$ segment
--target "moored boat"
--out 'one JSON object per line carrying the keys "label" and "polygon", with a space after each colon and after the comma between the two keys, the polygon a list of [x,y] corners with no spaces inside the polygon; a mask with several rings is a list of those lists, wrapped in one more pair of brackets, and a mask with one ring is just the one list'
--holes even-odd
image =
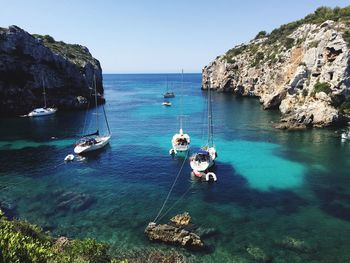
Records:
{"label": "moored boat", "polygon": [[95,112],[96,116],[96,121],[97,131],[94,133],[82,136],[82,138],[77,142],[75,146],[74,151],[76,154],[83,154],[94,151],[98,150],[104,147],[108,144],[111,137],[111,134],[106,114],[103,104],[102,106],[104,117],[108,131],[108,134],[106,135],[101,136],[99,130],[99,117],[97,99],[97,95],[96,82],[95,75],[94,77],[95,106],[96,110]]}

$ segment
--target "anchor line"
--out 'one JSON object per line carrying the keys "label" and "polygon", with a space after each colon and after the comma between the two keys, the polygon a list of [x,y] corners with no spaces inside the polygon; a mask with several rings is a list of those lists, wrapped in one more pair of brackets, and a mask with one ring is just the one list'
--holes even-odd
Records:
{"label": "anchor line", "polygon": [[175,207],[186,195],[193,187],[193,185],[191,185],[180,197],[179,199],[175,201],[173,205],[169,208],[168,209],[159,219],[159,221],[162,219]]}
{"label": "anchor line", "polygon": [[187,152],[185,157],[183,161],[179,171],[176,176],[174,181],[165,199],[157,215],[153,221],[154,222],[156,222],[163,210],[164,209],[167,202],[170,196],[172,191],[173,191],[175,185],[183,169],[183,168],[188,156],[188,152]]}

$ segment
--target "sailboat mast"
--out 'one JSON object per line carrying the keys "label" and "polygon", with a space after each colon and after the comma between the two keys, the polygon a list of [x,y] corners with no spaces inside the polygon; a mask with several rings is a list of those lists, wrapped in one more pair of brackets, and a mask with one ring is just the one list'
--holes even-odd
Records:
{"label": "sailboat mast", "polygon": [[213,146],[213,134],[212,119],[212,115],[211,98],[211,86],[209,83],[208,90],[208,145],[209,147]]}
{"label": "sailboat mast", "polygon": [[97,107],[98,107],[97,100],[97,92],[96,81],[96,77],[94,74],[94,80],[95,96],[95,106],[96,122],[97,131],[99,131],[99,121]]}
{"label": "sailboat mast", "polygon": [[111,134],[110,128],[109,125],[106,114],[104,106],[102,106],[103,110],[106,123],[109,135]]}
{"label": "sailboat mast", "polygon": [[166,94],[168,91],[168,76],[166,76]]}
{"label": "sailboat mast", "polygon": [[183,69],[182,70],[182,80],[181,87],[180,102],[180,128],[182,131],[182,125],[183,127],[182,123],[183,111],[182,106],[183,108],[183,97],[182,99],[183,93]]}
{"label": "sailboat mast", "polygon": [[46,94],[45,90],[44,79],[42,75],[42,80],[43,92],[44,104],[44,108],[48,107],[47,106],[46,98]]}

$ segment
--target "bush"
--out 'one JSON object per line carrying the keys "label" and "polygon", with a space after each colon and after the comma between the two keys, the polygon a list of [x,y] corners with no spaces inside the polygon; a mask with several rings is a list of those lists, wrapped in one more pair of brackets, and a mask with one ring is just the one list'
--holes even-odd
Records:
{"label": "bush", "polygon": [[348,96],[345,101],[341,104],[340,109],[341,112],[350,113],[350,96]]}
{"label": "bush", "polygon": [[343,38],[344,40],[347,44],[348,48],[350,48],[350,31],[348,30],[343,33]]}
{"label": "bush", "polygon": [[264,59],[264,53],[262,52],[257,52],[257,54],[256,54],[254,62],[250,65],[253,67],[256,67],[260,62],[261,61]]}
{"label": "bush", "polygon": [[65,247],[56,247],[54,244],[55,239],[43,231],[40,227],[36,226],[24,221],[15,220],[9,221],[0,210],[0,262],[24,262],[29,263],[33,262],[37,263],[52,262],[69,263],[73,262],[86,263],[97,263],[118,262],[113,259],[111,259],[107,252],[109,248],[105,243],[100,243],[93,239],[77,240],[70,241]]}
{"label": "bush", "polygon": [[307,89],[303,89],[302,92],[302,96],[305,97],[308,95],[308,90]]}
{"label": "bush", "polygon": [[331,85],[329,83],[325,82],[317,82],[314,86],[313,93],[316,93],[323,92],[327,94],[331,93],[331,91],[332,91],[330,87]]}
{"label": "bush", "polygon": [[284,45],[287,49],[291,49],[293,47],[294,43],[294,38],[286,38],[283,44],[284,44]]}
{"label": "bush", "polygon": [[265,31],[261,31],[255,36],[255,40],[256,39],[262,38],[267,36],[267,32]]}

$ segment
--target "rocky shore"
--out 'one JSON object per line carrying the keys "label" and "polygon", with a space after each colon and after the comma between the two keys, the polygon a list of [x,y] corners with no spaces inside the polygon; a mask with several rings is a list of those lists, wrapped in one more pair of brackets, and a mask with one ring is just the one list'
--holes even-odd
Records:
{"label": "rocky shore", "polygon": [[218,91],[230,93],[240,96],[248,96],[259,97],[264,109],[279,109],[281,113],[281,122],[274,125],[278,129],[303,129],[309,127],[322,127],[342,125],[349,121],[350,105],[350,41],[349,20],[345,18],[350,15],[350,7],[334,9],[323,7],[303,19],[284,25],[274,30],[269,34],[262,30],[251,42],[236,46],[217,58],[203,69],[202,89],[212,88]]}
{"label": "rocky shore", "polygon": [[61,41],[56,41],[50,36],[33,35],[16,26],[11,26],[8,28],[0,28],[0,116],[15,116],[26,114],[34,108],[43,106],[43,84],[46,88],[46,95],[48,102],[48,106],[53,106],[57,107],[61,110],[68,110],[85,108],[90,96],[94,75],[96,76],[96,84],[99,95],[99,102],[103,104],[102,70],[99,61],[92,57],[88,49],[84,46],[78,45],[67,44]]}

